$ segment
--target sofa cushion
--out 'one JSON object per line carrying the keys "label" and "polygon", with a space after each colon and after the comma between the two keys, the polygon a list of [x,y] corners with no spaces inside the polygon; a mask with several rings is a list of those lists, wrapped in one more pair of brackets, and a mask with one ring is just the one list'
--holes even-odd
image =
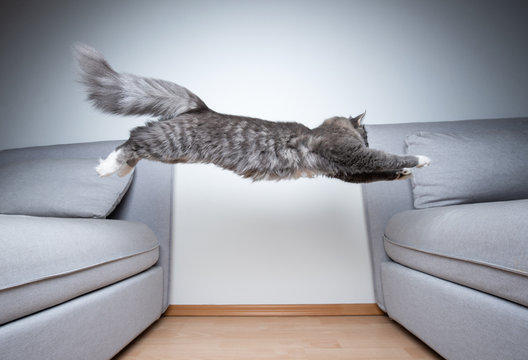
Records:
{"label": "sofa cushion", "polygon": [[511,201],[469,204],[400,212],[391,218],[385,230],[385,248],[387,253],[394,261],[411,268],[528,306],[528,200]]}
{"label": "sofa cushion", "polygon": [[0,165],[0,213],[9,214],[61,217],[78,217],[103,218],[109,215],[119,203],[129,187],[132,178],[131,174],[121,178],[116,176],[100,178],[95,171],[98,159],[39,159],[7,163]]}
{"label": "sofa cushion", "polygon": [[134,275],[154,265],[159,257],[158,241],[152,231],[144,224],[118,220],[92,219],[46,218],[17,215],[0,215],[0,308],[0,325],[7,322],[63,302]]}
{"label": "sofa cushion", "polygon": [[405,141],[407,153],[426,155],[432,159],[431,166],[421,171],[416,171],[411,179],[415,208],[422,208],[469,203],[524,199],[528,198],[528,167],[525,162],[528,157],[528,128],[522,127],[517,130],[469,130],[453,133],[419,132],[407,136]]}

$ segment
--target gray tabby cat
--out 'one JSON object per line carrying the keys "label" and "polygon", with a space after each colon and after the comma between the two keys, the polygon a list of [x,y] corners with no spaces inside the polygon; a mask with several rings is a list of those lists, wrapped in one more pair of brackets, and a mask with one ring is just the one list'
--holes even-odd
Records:
{"label": "gray tabby cat", "polygon": [[406,179],[412,174],[408,168],[428,166],[431,160],[424,156],[400,156],[368,148],[367,135],[361,122],[365,114],[353,118],[335,117],[326,120],[318,127],[310,129],[300,123],[286,122],[274,122],[253,118],[221,114],[209,109],[201,99],[185,88],[173,83],[114,71],[99,52],[85,45],[77,45],[76,54],[81,70],[83,83],[87,86],[89,98],[97,108],[110,113],[126,115],[153,115],[159,117],[159,121],[152,121],[131,130],[129,139],[114,150],[95,170],[101,177],[117,173],[122,176],[130,172],[141,158],[169,163],[212,163],[237,174],[254,180],[273,179],[285,179],[321,175],[349,182],[360,183],[384,180]]}

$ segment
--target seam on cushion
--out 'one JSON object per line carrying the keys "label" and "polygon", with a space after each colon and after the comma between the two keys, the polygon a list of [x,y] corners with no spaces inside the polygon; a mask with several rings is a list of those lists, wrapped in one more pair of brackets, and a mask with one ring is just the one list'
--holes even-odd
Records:
{"label": "seam on cushion", "polygon": [[0,291],[11,289],[22,286],[24,286],[41,281],[47,280],[64,276],[87,270],[111,263],[138,256],[151,252],[159,248],[159,244],[155,246],[143,251],[112,259],[88,266],[82,268],[78,268],[50,275],[45,276],[20,283],[11,284],[4,287],[0,288]]}
{"label": "seam on cushion", "polygon": [[[441,269],[437,269],[437,271],[432,271],[428,267],[427,263],[416,263],[413,265],[406,261],[405,252],[396,257],[400,260],[391,259],[397,263],[397,264],[442,280],[452,282],[456,284],[480,291],[513,303],[527,306],[526,301],[526,296],[522,296],[521,291],[516,291],[510,292],[506,289],[506,293],[501,292],[501,287],[496,287],[492,284],[501,284],[492,281],[491,283],[486,282],[482,283],[478,281],[475,277],[470,276],[469,279],[464,276],[460,277],[453,273],[445,272]],[[456,258],[450,258],[439,255],[416,251],[419,254],[425,254],[426,257],[421,260],[427,259],[427,256],[436,257],[441,261],[446,261],[451,264],[455,263],[464,264],[471,267],[478,266],[478,272],[485,271],[499,272],[505,276],[517,276],[522,277],[523,281],[528,281],[525,276],[513,273],[492,267],[463,261]],[[401,252],[404,248],[388,240],[385,245],[389,247],[390,251]],[[413,249],[406,249],[413,251]]]}
{"label": "seam on cushion", "polygon": [[396,246],[397,246],[415,251],[437,256],[443,257],[448,259],[452,259],[471,263],[484,266],[509,272],[525,276],[528,276],[528,272],[523,271],[514,269],[504,266],[488,262],[475,260],[462,257],[453,256],[438,252],[430,250],[426,250],[399,243],[388,238],[386,234],[384,234],[383,239]]}

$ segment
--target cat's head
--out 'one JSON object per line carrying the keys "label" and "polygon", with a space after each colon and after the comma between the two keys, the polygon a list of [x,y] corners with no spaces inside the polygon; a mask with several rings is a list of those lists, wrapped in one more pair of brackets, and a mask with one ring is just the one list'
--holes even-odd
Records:
{"label": "cat's head", "polygon": [[351,122],[355,130],[360,134],[364,141],[365,145],[365,146],[369,147],[368,141],[367,132],[365,128],[364,129],[363,119],[366,114],[366,110],[365,112],[355,117],[349,116],[348,120]]}
{"label": "cat's head", "polygon": [[363,119],[365,116],[366,112],[365,112],[355,117],[349,116],[348,118],[344,117],[333,117],[328,119],[324,121],[323,126],[338,127],[350,129],[354,130],[357,135],[364,141],[365,146],[369,147],[368,146],[367,132],[363,124]]}

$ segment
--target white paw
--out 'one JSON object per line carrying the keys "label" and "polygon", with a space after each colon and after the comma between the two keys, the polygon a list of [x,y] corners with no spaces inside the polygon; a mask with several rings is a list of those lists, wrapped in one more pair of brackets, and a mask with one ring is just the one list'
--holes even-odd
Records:
{"label": "white paw", "polygon": [[105,176],[109,176],[119,171],[126,163],[119,159],[119,157],[121,150],[115,150],[109,154],[105,160],[100,159],[100,164],[96,167],[96,171],[100,177]]}
{"label": "white paw", "polygon": [[412,174],[411,170],[408,168],[403,168],[402,170],[398,172],[398,176],[399,175],[397,179],[400,180],[404,180],[410,178]]}
{"label": "white paw", "polygon": [[121,177],[128,175],[134,168],[130,166],[126,163],[126,162],[122,164],[118,172],[118,176]]}
{"label": "white paw", "polygon": [[430,158],[429,158],[425,156],[419,155],[415,157],[419,158],[418,159],[418,163],[416,167],[421,168],[421,167],[425,167],[429,166],[431,162]]}

